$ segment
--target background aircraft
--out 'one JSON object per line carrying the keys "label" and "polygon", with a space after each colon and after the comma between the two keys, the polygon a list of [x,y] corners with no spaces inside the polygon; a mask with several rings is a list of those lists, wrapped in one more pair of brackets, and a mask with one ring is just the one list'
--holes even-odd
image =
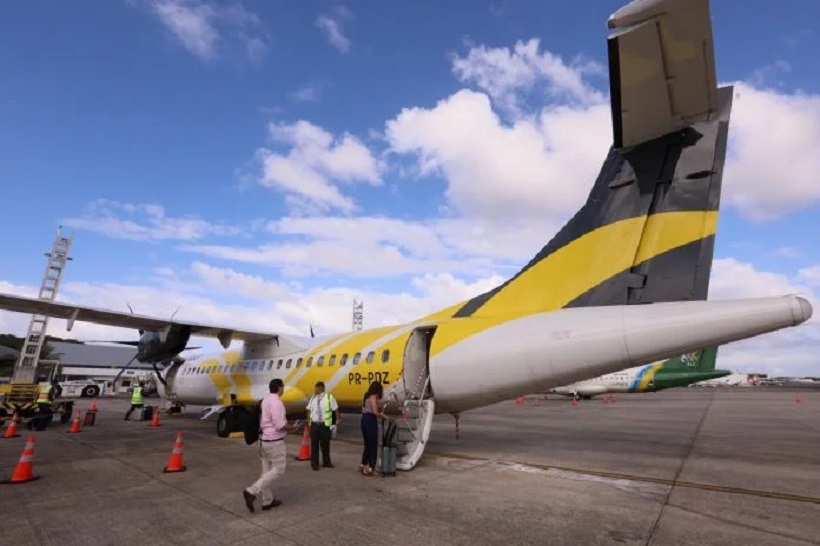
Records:
{"label": "background aircraft", "polygon": [[491,291],[405,324],[313,338],[300,337],[118,312],[78,305],[0,294],[0,309],[67,319],[69,330],[77,320],[141,330],[140,355],[152,362],[163,362],[179,354],[193,335],[217,337],[226,350],[234,338],[245,341],[242,350],[170,365],[162,374],[161,395],[178,404],[216,404],[219,434],[239,429],[243,412],[268,392],[268,382],[277,376],[287,384],[283,399],[289,411],[301,414],[316,382],[322,380],[344,408],[357,411],[371,381],[385,384],[387,411],[398,417],[397,468],[408,471],[419,461],[428,439],[433,414],[461,412],[608,373],[804,323],[813,314],[809,301],[795,296],[707,302],[733,92],[731,87],[717,88],[708,0],[637,1],[625,6],[610,17],[608,44],[613,143],[583,207],[519,273]]}
{"label": "background aircraft", "polygon": [[665,389],[690,385],[694,383],[726,377],[733,373],[729,370],[715,369],[717,348],[709,348],[648,365],[629,369],[553,389],[548,392],[579,398],[589,399],[596,395],[612,393],[633,393],[654,392]]}

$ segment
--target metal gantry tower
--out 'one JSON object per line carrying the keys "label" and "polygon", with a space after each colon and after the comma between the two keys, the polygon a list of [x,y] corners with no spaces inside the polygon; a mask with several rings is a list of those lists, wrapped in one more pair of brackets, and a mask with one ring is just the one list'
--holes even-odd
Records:
{"label": "metal gantry tower", "polygon": [[353,331],[358,331],[362,330],[363,326],[363,320],[364,312],[363,310],[364,302],[359,302],[354,298],[353,302],[352,323],[352,327]]}
{"label": "metal gantry tower", "polygon": [[[33,314],[21,353],[12,379],[12,383],[34,383],[40,354],[45,340],[48,321],[48,316]],[[63,227],[59,226],[50,252],[45,254],[48,259],[40,289],[39,296],[40,300],[55,301],[63,272],[67,263],[70,259],[69,254],[73,239],[73,234],[69,237],[64,237],[61,232]]]}

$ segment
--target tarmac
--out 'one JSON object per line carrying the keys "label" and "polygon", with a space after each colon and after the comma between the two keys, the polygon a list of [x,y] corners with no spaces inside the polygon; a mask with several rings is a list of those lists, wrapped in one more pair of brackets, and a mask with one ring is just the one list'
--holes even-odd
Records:
{"label": "tarmac", "polygon": [[[296,461],[302,435],[288,436],[288,467],[275,492],[284,503],[271,511],[248,513],[240,491],[256,479],[260,469],[256,446],[247,446],[242,439],[218,439],[214,420],[201,421],[193,407],[183,417],[162,415],[162,427],[148,427],[148,422],[122,421],[128,400],[100,399],[96,425],[68,435],[69,425],[57,424],[35,435],[34,482],[0,486],[0,544],[19,545],[319,545],[441,545],[524,544],[781,545],[820,544],[820,389],[690,388],[639,395],[618,395],[616,404],[599,397],[573,405],[569,399],[552,395],[546,400],[511,401],[461,415],[457,437],[454,417],[437,416],[425,456],[415,470],[392,477],[364,477],[356,472],[361,453],[359,415],[343,415],[339,436],[332,442],[333,469],[311,470],[309,463]],[[16,466],[29,433],[23,428],[19,439],[0,439],[0,480]],[[184,430],[184,472],[163,474],[178,430]],[[90,401],[82,400],[77,406],[86,410]]]}

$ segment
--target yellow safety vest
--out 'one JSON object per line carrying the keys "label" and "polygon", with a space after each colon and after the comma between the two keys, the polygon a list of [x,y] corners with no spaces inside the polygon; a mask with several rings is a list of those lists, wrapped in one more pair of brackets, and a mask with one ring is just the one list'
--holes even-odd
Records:
{"label": "yellow safety vest", "polygon": [[51,404],[50,393],[53,387],[50,385],[46,385],[48,386],[40,387],[37,403],[40,404]]}
{"label": "yellow safety vest", "polygon": [[[324,424],[328,427],[332,427],[332,422],[333,412],[331,406],[331,401],[332,395],[329,393],[324,393],[324,400],[325,405],[323,413],[324,413]],[[309,402],[309,407],[312,408],[316,395],[314,394],[311,398]],[[313,421],[313,417],[311,412],[309,411],[311,422]]]}
{"label": "yellow safety vest", "polygon": [[143,387],[135,387],[132,394],[131,405],[143,405]]}

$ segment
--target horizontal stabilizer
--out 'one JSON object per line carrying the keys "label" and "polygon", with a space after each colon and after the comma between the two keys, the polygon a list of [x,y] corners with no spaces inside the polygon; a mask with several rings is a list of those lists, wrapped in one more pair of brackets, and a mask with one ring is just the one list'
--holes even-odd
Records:
{"label": "horizontal stabilizer", "polygon": [[706,117],[718,108],[718,97],[709,6],[709,0],[636,0],[617,11],[609,18],[608,27],[616,31],[608,38],[611,101],[615,148],[622,148],[634,146],[684,128]]}

